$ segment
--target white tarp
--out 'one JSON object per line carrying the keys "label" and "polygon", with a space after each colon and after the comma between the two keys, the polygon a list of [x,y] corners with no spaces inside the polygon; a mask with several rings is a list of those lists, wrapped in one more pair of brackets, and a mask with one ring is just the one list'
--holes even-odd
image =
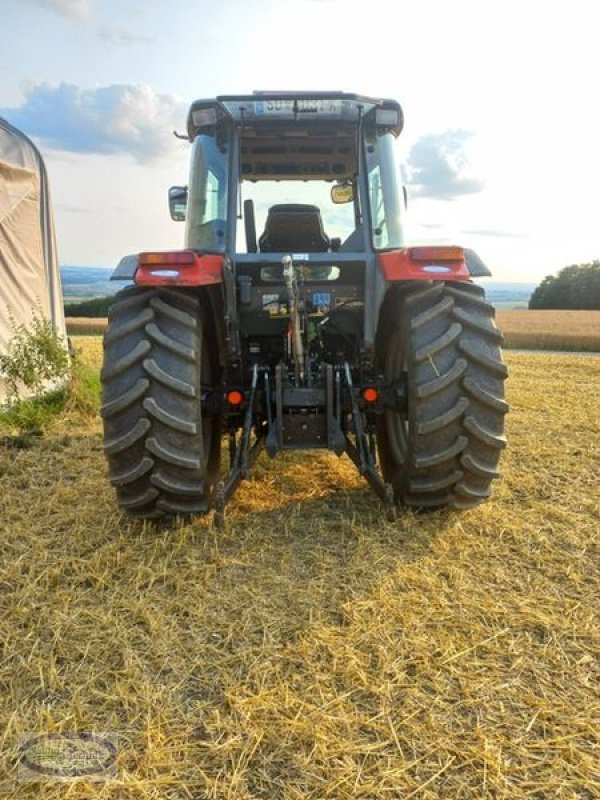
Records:
{"label": "white tarp", "polygon": [[[47,175],[41,155],[31,140],[0,117],[0,352],[5,352],[13,332],[12,319],[18,324],[29,324],[36,312],[52,322],[57,332],[66,338],[62,293]],[[0,374],[0,402],[6,398],[6,388]]]}

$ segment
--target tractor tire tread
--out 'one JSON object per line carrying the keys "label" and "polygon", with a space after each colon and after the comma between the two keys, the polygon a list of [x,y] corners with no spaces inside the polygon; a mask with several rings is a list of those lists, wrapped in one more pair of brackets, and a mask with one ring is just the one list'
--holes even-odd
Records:
{"label": "tractor tire tread", "polygon": [[487,321],[481,322],[466,310],[460,307],[454,307],[452,313],[454,317],[465,327],[475,331],[482,336],[502,345],[504,339],[503,335],[495,326],[491,325]]}
{"label": "tractor tire tread", "polygon": [[471,361],[476,363],[485,369],[503,379],[508,376],[508,372],[504,363],[494,356],[489,355],[486,351],[484,351],[472,340],[467,339],[459,342],[459,348],[464,355]]}
{"label": "tractor tire tread", "polygon": [[184,395],[190,398],[195,398],[197,394],[195,387],[188,382],[179,379],[162,369],[157,363],[155,359],[146,359],[143,363],[144,368],[148,375],[156,381],[166,387],[171,389],[177,393]]}
{"label": "tractor tire tread", "polygon": [[141,290],[136,287],[128,287],[119,292],[116,296],[117,299],[111,305],[108,312],[108,319],[110,323],[115,319],[119,319],[131,311],[135,314],[135,309],[146,306],[151,297],[154,295],[155,289]]}
{"label": "tractor tire tread", "polygon": [[469,400],[465,397],[460,397],[453,407],[438,416],[425,421],[417,422],[416,427],[417,433],[422,435],[436,432],[460,419],[469,406]]}
{"label": "tractor tire tread", "polygon": [[192,470],[199,469],[201,465],[200,458],[189,456],[184,449],[173,449],[163,444],[155,437],[149,437],[146,441],[146,448],[154,455],[164,462],[179,467]]}
{"label": "tractor tire tread", "polygon": [[150,416],[174,430],[193,435],[197,433],[198,427],[197,423],[189,421],[181,417],[176,415],[161,407],[153,397],[147,397],[143,402],[143,406]]}
{"label": "tractor tire tread", "polygon": [[125,486],[136,481],[152,469],[154,465],[154,459],[144,456],[135,466],[128,470],[121,473],[113,473],[110,480],[113,486],[118,487]]}
{"label": "tractor tire tread", "polygon": [[121,435],[109,439],[105,439],[104,450],[107,455],[114,455],[132,447],[135,443],[145,435],[151,426],[150,420],[140,417],[134,426]]}
{"label": "tractor tire tread", "polygon": [[442,391],[461,377],[467,369],[468,365],[467,361],[462,358],[458,358],[447,372],[425,383],[415,387],[417,397],[421,399],[429,397],[437,393]]}
{"label": "tractor tire tread", "polygon": [[[486,300],[484,290],[473,284],[441,281],[393,289],[384,303],[376,345],[387,357],[381,361],[383,370],[406,372],[408,383],[408,408],[407,412],[386,411],[385,422],[378,423],[377,434],[379,457],[384,480],[392,484],[397,503],[411,507],[436,508],[445,506],[458,509],[475,507],[491,496],[490,483],[499,476],[498,465],[501,452],[505,447],[504,420],[509,405],[504,401],[504,382],[508,374],[500,352],[502,337],[495,325],[493,309]],[[404,355],[390,358],[389,344],[402,348]],[[387,373],[386,381],[400,377]]]}
{"label": "tractor tire tread", "polygon": [[507,446],[507,442],[504,436],[497,435],[483,427],[474,416],[466,416],[464,420],[464,428],[474,437],[485,445],[492,448],[500,450]]}
{"label": "tractor tire tread", "polygon": [[104,382],[127,371],[137,362],[142,360],[151,350],[151,346],[149,342],[141,339],[133,349],[126,353],[118,360],[102,368],[101,377]]}
{"label": "tractor tire tread", "polygon": [[104,337],[104,348],[119,339],[123,338],[136,330],[144,328],[154,317],[154,311],[150,308],[142,308],[139,314],[121,325],[116,326],[112,324],[107,328]]}
{"label": "tractor tire tread", "polygon": [[421,312],[414,317],[411,321],[411,329],[414,331],[445,313],[453,307],[454,303],[452,297],[444,297],[432,307]]}
{"label": "tractor tire tread", "polygon": [[461,336],[462,330],[462,326],[458,323],[453,323],[446,332],[427,344],[416,350],[414,357],[416,362],[420,363],[432,358],[445,348],[451,345]]}
{"label": "tractor tire tread", "polygon": [[181,310],[175,306],[158,297],[154,297],[150,302],[151,306],[154,310],[163,314],[175,322],[190,330],[196,330],[198,323],[194,316],[190,312]]}
{"label": "tractor tire tread", "polygon": [[132,387],[119,395],[109,402],[102,405],[100,409],[100,414],[105,419],[120,413],[143,397],[148,389],[149,385],[149,380],[140,377]]}
{"label": "tractor tire tread", "polygon": [[170,336],[162,332],[155,323],[151,322],[145,326],[146,333],[153,342],[162,346],[169,351],[192,363],[196,362],[197,354],[195,349],[177,341]]}
{"label": "tractor tire tread", "polygon": [[127,494],[119,498],[120,506],[127,510],[149,505],[159,496],[159,491],[151,487],[145,489],[137,495],[129,495]]}
{"label": "tractor tire tread", "polygon": [[409,485],[411,493],[430,492],[435,492],[453,487],[457,482],[461,480],[464,474],[462,470],[455,470],[440,478],[417,478],[410,480]]}
{"label": "tractor tire tread", "polygon": [[463,386],[467,394],[484,405],[488,406],[495,411],[503,415],[508,413],[509,408],[508,404],[501,398],[494,395],[472,378],[466,376],[463,380]]}
{"label": "tractor tire tread", "polygon": [[160,470],[154,472],[151,478],[152,484],[156,487],[172,494],[185,495],[193,495],[197,496],[203,492],[203,481],[186,481],[171,477],[166,473]]}
{"label": "tractor tire tread", "polygon": [[108,460],[109,478],[116,491],[118,505],[129,517],[151,520],[206,512],[210,505],[211,492],[220,460],[221,419],[219,415],[202,416],[202,394],[215,388],[218,365],[214,343],[207,338],[214,329],[209,303],[185,289],[159,287],[148,290],[133,286],[118,294],[109,312],[111,322],[104,339],[105,365],[101,373],[103,396],[101,411],[104,424],[104,449]]}

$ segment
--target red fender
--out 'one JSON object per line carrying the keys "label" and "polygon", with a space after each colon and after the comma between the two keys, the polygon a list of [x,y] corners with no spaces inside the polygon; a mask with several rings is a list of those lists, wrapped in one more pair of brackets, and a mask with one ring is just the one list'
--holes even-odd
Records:
{"label": "red fender", "polygon": [[470,274],[465,261],[465,254],[463,248],[454,246],[428,246],[424,247],[415,247],[379,253],[378,258],[379,266],[386,280],[391,282],[410,280],[443,280],[466,281],[470,280]]}
{"label": "red fender", "polygon": [[222,274],[223,256],[214,254],[199,254],[191,250],[181,250],[183,251],[149,252],[140,253],[138,257],[138,265],[134,277],[134,284],[141,286],[187,286],[185,287],[212,285],[222,283]]}

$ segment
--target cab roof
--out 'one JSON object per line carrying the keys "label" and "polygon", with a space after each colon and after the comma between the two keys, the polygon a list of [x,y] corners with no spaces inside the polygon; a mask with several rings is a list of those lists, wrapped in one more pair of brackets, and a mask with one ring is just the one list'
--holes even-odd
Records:
{"label": "cab roof", "polygon": [[363,121],[368,121],[398,136],[403,129],[403,114],[399,103],[394,100],[368,97],[336,91],[275,92],[259,91],[249,95],[222,95],[212,99],[200,99],[192,103],[188,114],[187,127],[189,139],[192,140],[200,133],[228,123],[245,128],[270,128],[274,131],[293,128],[296,132],[303,127],[308,131],[316,127],[333,129],[339,127],[355,129]]}

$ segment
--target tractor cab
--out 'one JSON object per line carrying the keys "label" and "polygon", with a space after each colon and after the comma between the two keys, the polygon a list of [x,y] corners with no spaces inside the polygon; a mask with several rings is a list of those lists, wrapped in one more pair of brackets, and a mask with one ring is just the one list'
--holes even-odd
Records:
{"label": "tractor cab", "polygon": [[[214,101],[195,101],[188,114],[188,135],[193,144],[187,213],[186,246],[233,254],[271,253],[302,249],[308,252],[364,252],[403,246],[402,218],[403,204],[394,154],[394,141],[403,128],[402,108],[394,101],[375,100],[337,93],[295,95],[258,93],[250,96],[223,96]],[[274,240],[270,233],[274,226],[278,231]]]}
{"label": "tractor cab", "polygon": [[241,330],[252,339],[253,354],[280,358],[277,343],[287,323],[289,305],[281,259],[290,254],[303,284],[307,310],[315,320],[342,306],[353,305],[353,328],[358,328],[360,339],[373,346],[377,321],[371,310],[379,307],[385,288],[385,279],[375,266],[377,252],[404,247],[403,217],[405,202],[395,158],[395,140],[403,128],[403,113],[397,101],[373,99],[335,92],[294,94],[258,93],[248,96],[226,96],[194,102],[189,110],[187,129],[192,146],[188,187],[175,188],[171,209],[173,219],[182,219],[182,200],[185,204],[185,248],[206,253],[221,253],[229,258],[238,293]]}

